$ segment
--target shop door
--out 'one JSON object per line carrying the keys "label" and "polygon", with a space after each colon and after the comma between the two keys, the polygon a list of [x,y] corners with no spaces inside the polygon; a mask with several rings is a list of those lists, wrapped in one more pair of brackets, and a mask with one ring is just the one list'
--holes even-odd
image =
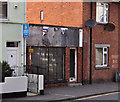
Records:
{"label": "shop door", "polygon": [[70,82],[76,82],[77,80],[77,54],[76,49],[70,49]]}

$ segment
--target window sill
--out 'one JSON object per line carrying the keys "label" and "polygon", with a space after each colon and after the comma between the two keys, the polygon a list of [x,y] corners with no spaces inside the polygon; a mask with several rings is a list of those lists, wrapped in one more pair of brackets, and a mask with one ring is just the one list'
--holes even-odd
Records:
{"label": "window sill", "polygon": [[12,23],[14,22],[7,20],[9,19],[3,20],[0,19],[0,23]]}
{"label": "window sill", "polygon": [[98,25],[104,25],[108,24],[108,22],[97,22]]}
{"label": "window sill", "polygon": [[7,18],[0,18],[0,21],[7,21],[9,19]]}
{"label": "window sill", "polygon": [[9,20],[7,19],[0,19],[0,22],[9,22]]}
{"label": "window sill", "polygon": [[110,69],[110,66],[95,66],[95,69],[98,70],[106,69]]}

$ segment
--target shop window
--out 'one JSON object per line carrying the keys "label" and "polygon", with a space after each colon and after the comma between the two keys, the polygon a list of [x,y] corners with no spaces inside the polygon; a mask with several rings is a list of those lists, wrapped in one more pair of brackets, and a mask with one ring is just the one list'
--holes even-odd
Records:
{"label": "shop window", "polygon": [[105,47],[101,47],[101,46],[97,48],[96,49],[96,67],[107,67],[108,65],[108,49],[110,48],[103,46]]}
{"label": "shop window", "polygon": [[45,83],[52,83],[63,82],[65,80],[64,77],[64,48],[56,48],[58,47],[50,48],[43,48],[45,47],[40,48],[36,47],[31,47],[35,50],[33,51],[35,52],[31,53],[31,60],[32,58],[31,63],[32,63],[30,69],[29,71],[28,69],[28,73],[37,74],[35,73],[42,75],[44,75],[45,79]]}
{"label": "shop window", "polygon": [[109,5],[106,3],[96,3],[96,19],[97,23],[103,23],[104,24],[108,23],[108,11]]}
{"label": "shop window", "polygon": [[7,19],[7,15],[8,17],[7,12],[7,8],[8,10],[7,5],[7,1],[5,0],[1,0],[3,1],[0,0],[0,15],[0,19]]}

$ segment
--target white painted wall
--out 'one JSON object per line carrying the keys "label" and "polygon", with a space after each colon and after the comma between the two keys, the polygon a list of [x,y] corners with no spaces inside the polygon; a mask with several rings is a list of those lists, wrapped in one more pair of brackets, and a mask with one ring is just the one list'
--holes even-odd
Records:
{"label": "white painted wall", "polygon": [[4,83],[0,83],[0,94],[4,93],[8,93],[19,92],[27,91],[27,87],[28,79],[26,76],[20,76],[18,77],[5,77],[5,82]]}
{"label": "white painted wall", "polygon": [[38,87],[38,91],[43,90],[44,90],[44,75],[39,75],[39,81],[38,79],[39,82]]}

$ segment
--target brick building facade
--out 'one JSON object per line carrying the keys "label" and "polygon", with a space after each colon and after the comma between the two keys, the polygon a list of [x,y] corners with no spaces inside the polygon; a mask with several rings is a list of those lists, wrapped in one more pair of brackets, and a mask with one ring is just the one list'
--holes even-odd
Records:
{"label": "brick building facade", "polygon": [[[92,49],[92,78],[93,82],[100,81],[106,81],[115,80],[115,72],[118,71],[119,61],[119,55],[118,51],[119,43],[119,25],[119,7],[120,5],[117,3],[108,3],[109,5],[109,12],[108,16],[109,18],[108,23],[111,23],[115,25],[115,29],[112,31],[108,31],[104,29],[105,24],[100,24],[98,23],[92,30]],[[107,67],[95,68],[96,64],[96,49],[95,45],[97,44],[103,45],[107,44],[109,45],[108,52],[108,65],[106,65],[110,67]],[[89,29],[85,27],[84,30],[84,40],[83,55],[83,59],[84,79],[85,81],[90,79],[89,78],[88,73],[90,74],[88,63],[89,63],[88,58],[89,54],[88,50],[89,46]],[[90,9],[87,8],[90,8],[90,3],[84,3],[83,10],[83,25],[84,25],[86,20],[89,19],[90,19]],[[96,3],[93,3],[93,7],[92,18],[95,19],[96,19]]]}
{"label": "brick building facade", "polygon": [[[67,83],[73,82],[84,83],[82,84],[89,83],[91,79],[93,81],[91,82],[111,81],[115,80],[115,72],[118,71],[119,65],[119,46],[118,48],[119,42],[119,27],[119,23],[117,22],[120,22],[118,12],[119,12],[120,4],[118,3],[107,3],[109,6],[108,11],[110,12],[108,13],[109,19],[107,23],[110,23],[116,28],[112,31],[104,30],[106,23],[104,24],[97,23],[96,27],[92,28],[92,63],[91,67],[92,71],[90,73],[90,39],[89,35],[90,31],[89,28],[85,27],[85,22],[89,19],[91,19],[91,3],[87,3],[87,2],[83,3],[77,2],[76,3],[72,2],[48,2],[50,3],[44,2],[38,2],[40,3],[34,2],[27,2],[27,23],[28,23],[32,25],[43,26],[66,27],[74,28],[83,29],[83,47],[75,46],[68,46],[64,47],[65,49],[65,57],[64,62],[65,66],[64,71],[65,81],[66,79]],[[76,58],[77,58],[75,63],[76,65],[76,73],[75,70],[72,72],[76,74],[76,80],[71,81],[72,79],[71,77],[70,79],[71,63],[69,62],[73,61],[69,58],[72,58],[70,54],[72,54],[72,50],[69,49],[73,49],[75,48],[76,50]],[[96,19],[96,3],[92,3],[92,19]],[[97,65],[97,64],[101,64],[102,65]],[[102,58],[102,60],[100,59],[98,58]]]}

